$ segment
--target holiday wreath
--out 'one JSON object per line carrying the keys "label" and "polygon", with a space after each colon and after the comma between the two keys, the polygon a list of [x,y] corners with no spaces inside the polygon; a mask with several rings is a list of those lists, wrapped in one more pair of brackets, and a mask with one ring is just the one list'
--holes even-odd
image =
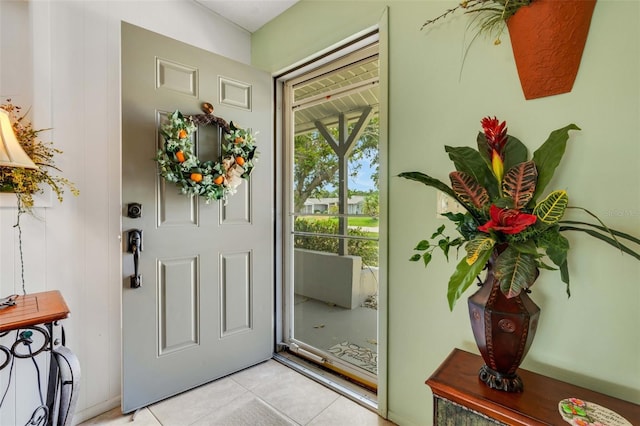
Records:
{"label": "holiday wreath", "polygon": [[[159,167],[160,174],[166,181],[176,183],[183,194],[202,196],[208,203],[214,200],[227,200],[228,196],[236,192],[236,188],[242,183],[242,179],[248,179],[257,159],[256,152],[255,139],[251,131],[236,127],[232,122],[228,123],[224,120],[213,115],[209,103],[202,108],[210,113],[190,116],[184,115],[177,110],[168,116],[168,120],[161,127],[160,132],[165,142],[163,147],[158,152],[156,157]],[[194,150],[192,135],[198,125],[208,125],[215,124],[221,128],[224,134],[224,140],[222,144],[222,156],[218,162],[210,161],[200,161]]]}

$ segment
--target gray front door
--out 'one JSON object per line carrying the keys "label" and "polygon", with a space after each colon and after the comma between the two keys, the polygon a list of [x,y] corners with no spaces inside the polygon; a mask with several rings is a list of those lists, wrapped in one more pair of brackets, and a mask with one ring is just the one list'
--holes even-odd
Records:
{"label": "gray front door", "polygon": [[[272,88],[270,75],[248,66],[123,22],[122,27],[122,133],[123,287],[122,300],[123,369],[122,410],[128,412],[202,384],[270,358],[273,351],[273,293],[273,202]],[[201,199],[180,194],[177,187],[159,177],[154,157],[162,142],[158,129],[167,114],[179,109],[185,115],[200,114],[203,102],[214,104],[214,115],[256,132],[259,160],[248,182],[244,181],[226,205],[221,202],[206,203]],[[219,159],[221,130],[208,124],[195,131],[195,146],[200,159]],[[140,288],[131,288],[129,277],[134,272],[133,257],[127,250],[129,234],[132,229],[142,230],[142,250],[139,254]],[[128,203],[141,203],[141,218],[127,218]]]}

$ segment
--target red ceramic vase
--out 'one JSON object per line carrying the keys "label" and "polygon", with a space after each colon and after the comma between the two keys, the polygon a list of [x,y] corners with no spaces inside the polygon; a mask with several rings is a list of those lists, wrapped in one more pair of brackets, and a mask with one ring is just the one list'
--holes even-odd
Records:
{"label": "red ceramic vase", "polygon": [[507,22],[515,61],[523,91],[526,99],[532,99],[570,92],[576,79],[587,37],[596,0],[533,0],[531,4],[520,8]]}
{"label": "red ceramic vase", "polygon": [[498,282],[495,278],[493,266],[498,254],[496,251],[489,262],[486,278],[480,289],[467,299],[471,323],[476,343],[485,363],[479,373],[479,377],[488,387],[508,392],[521,392],[523,388],[523,383],[516,371],[526,355],[532,343],[537,327],[540,309],[529,297],[525,290],[513,298],[507,298],[501,291]]}

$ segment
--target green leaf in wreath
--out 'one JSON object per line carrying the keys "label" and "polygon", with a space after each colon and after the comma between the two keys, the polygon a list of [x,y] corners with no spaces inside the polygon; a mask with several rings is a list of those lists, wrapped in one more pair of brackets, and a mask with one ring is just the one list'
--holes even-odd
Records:
{"label": "green leaf in wreath", "polygon": [[489,196],[485,188],[480,185],[477,180],[467,173],[459,171],[454,171],[449,174],[452,189],[457,194],[458,198],[464,201],[466,205],[474,206],[478,210],[482,210],[489,202]]}
{"label": "green leaf in wreath", "polygon": [[520,210],[525,207],[532,198],[536,188],[537,177],[538,175],[534,161],[527,161],[516,165],[510,168],[504,176],[502,184],[502,191],[504,195],[510,197],[513,201],[513,208]]}
{"label": "green leaf in wreath", "polygon": [[530,254],[520,252],[510,245],[496,260],[495,269],[495,277],[499,282],[502,293],[508,298],[516,297],[521,291],[530,287],[537,277],[536,257]]}
{"label": "green leaf in wreath", "polygon": [[492,251],[490,250],[481,254],[477,261],[470,265],[467,262],[466,257],[461,260],[458,264],[448,283],[448,287],[447,298],[451,312],[456,302],[461,296],[464,291],[471,285],[482,270],[491,256]]}
{"label": "green leaf in wreath", "polygon": [[495,244],[495,240],[486,234],[478,234],[475,238],[471,240],[465,245],[465,249],[467,253],[466,260],[469,265],[471,265],[476,262],[481,255],[486,251],[491,251]]}
{"label": "green leaf in wreath", "polygon": [[538,172],[538,181],[536,191],[532,200],[537,200],[544,190],[551,179],[564,154],[566,147],[566,143],[569,137],[568,130],[580,130],[580,128],[574,124],[569,124],[563,128],[552,131],[548,138],[533,154],[533,161],[535,162]]}

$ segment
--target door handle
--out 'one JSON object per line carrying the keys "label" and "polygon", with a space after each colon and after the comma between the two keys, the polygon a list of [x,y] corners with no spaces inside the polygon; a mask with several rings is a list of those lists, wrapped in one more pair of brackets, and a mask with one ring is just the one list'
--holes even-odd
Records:
{"label": "door handle", "polygon": [[128,232],[128,252],[133,253],[134,269],[134,274],[130,278],[130,284],[131,288],[139,288],[141,285],[141,277],[139,273],[139,257],[142,250],[142,230],[137,229],[133,229]]}

